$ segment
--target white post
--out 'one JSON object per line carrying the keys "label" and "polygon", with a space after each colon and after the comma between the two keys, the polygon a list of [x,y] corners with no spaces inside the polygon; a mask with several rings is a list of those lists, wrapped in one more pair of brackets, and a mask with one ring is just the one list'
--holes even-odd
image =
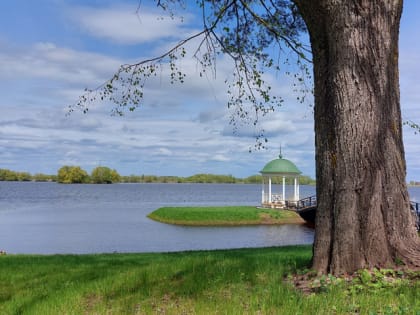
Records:
{"label": "white post", "polygon": [[264,204],[265,200],[265,194],[264,187],[265,189],[264,185],[265,187],[264,180],[264,175],[262,178],[262,204]]}
{"label": "white post", "polygon": [[268,186],[269,190],[269,202],[271,205],[272,199],[271,184],[271,175],[269,178],[269,188]]}
{"label": "white post", "polygon": [[301,199],[300,198],[300,190],[299,177],[297,177],[297,200]]}
{"label": "white post", "polygon": [[297,177],[295,177],[294,180],[294,201],[297,201],[298,200],[297,185]]}
{"label": "white post", "polygon": [[286,198],[285,197],[285,176],[283,176],[282,181],[283,186],[282,189],[283,198],[283,202],[285,202]]}

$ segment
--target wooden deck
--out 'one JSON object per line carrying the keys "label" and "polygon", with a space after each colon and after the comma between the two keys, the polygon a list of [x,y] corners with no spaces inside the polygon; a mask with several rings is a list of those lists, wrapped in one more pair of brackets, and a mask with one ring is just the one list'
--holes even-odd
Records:
{"label": "wooden deck", "polygon": [[[308,223],[315,224],[316,211],[317,207],[317,201],[316,196],[311,196],[302,199],[298,201],[295,207],[297,213]],[[420,202],[411,201],[410,203],[411,209],[413,213],[416,217],[416,227],[419,232],[420,230]]]}
{"label": "wooden deck", "polygon": [[416,215],[416,226],[418,231],[420,231],[420,203],[418,202],[411,201],[410,203],[412,212]]}

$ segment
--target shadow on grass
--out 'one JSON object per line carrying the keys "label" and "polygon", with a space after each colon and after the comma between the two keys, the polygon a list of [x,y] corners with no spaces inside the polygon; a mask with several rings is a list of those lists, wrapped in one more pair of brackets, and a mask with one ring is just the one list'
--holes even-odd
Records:
{"label": "shadow on grass", "polygon": [[199,299],[209,295],[215,296],[220,300],[219,292],[224,290],[230,294],[237,289],[245,292],[256,286],[262,288],[266,285],[278,285],[285,273],[307,267],[311,257],[311,246],[290,246],[292,247],[201,251],[168,253],[136,254],[65,255],[42,256],[24,255],[9,255],[0,258],[0,282],[2,286],[0,293],[0,313],[25,314],[39,308],[60,307],[65,309],[69,303],[75,308],[74,313],[89,310],[101,309],[116,305],[126,312],[132,310],[132,305],[148,299],[157,299],[167,296],[177,299]]}

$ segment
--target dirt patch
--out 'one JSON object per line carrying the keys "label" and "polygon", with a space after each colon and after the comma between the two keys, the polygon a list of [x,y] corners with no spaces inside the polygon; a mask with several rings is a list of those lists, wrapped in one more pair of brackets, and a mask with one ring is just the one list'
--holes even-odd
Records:
{"label": "dirt patch", "polygon": [[267,213],[262,213],[258,216],[260,216],[261,223],[264,224],[277,224],[277,222],[278,220],[271,217],[271,215]]}
{"label": "dirt patch", "polygon": [[260,220],[260,224],[267,225],[271,225],[290,224],[304,224],[305,222],[304,220],[299,217],[278,218],[274,218],[268,213],[261,213],[259,214]]}
{"label": "dirt patch", "polygon": [[102,301],[102,297],[96,294],[89,294],[85,299],[85,313],[86,315],[97,314],[93,312],[96,305],[101,303]]}

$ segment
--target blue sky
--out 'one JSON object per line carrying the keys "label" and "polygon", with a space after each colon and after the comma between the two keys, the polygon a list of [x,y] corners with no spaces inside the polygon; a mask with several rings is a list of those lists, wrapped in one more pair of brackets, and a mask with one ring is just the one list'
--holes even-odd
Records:
{"label": "blue sky", "polygon": [[[231,73],[229,62],[223,58],[219,59],[216,77],[199,77],[196,62],[192,57],[182,60],[181,68],[189,75],[183,85],[170,85],[164,73],[147,86],[144,105],[133,113],[120,117],[110,116],[111,105],[106,102],[94,105],[86,116],[78,112],[66,117],[67,106],[76,102],[84,89],[98,86],[111,76],[120,64],[136,61],[159,54],[200,27],[200,17],[187,5],[187,10],[181,12],[185,20],[158,20],[162,13],[152,5],[153,1],[142,1],[139,17],[136,13],[138,0],[84,0],[16,0],[0,2],[0,136],[0,167],[20,171],[53,174],[63,165],[79,165],[88,171],[101,164],[114,168],[124,175],[146,174],[188,176],[197,173],[231,174],[238,177],[245,177],[258,173],[268,161],[277,157],[280,143],[285,157],[291,160],[306,174],[315,177],[313,120],[311,106],[297,103],[290,79],[281,75],[266,78],[285,100],[285,104],[260,122],[269,137],[268,149],[249,153],[249,148],[255,145],[254,133],[259,131],[252,126],[243,126],[235,135],[229,123],[225,80]],[[406,0],[400,32],[400,77],[403,118],[420,123],[420,45],[418,41],[420,2],[416,0]],[[408,128],[403,128],[407,165],[407,180],[420,180],[420,137]]]}

